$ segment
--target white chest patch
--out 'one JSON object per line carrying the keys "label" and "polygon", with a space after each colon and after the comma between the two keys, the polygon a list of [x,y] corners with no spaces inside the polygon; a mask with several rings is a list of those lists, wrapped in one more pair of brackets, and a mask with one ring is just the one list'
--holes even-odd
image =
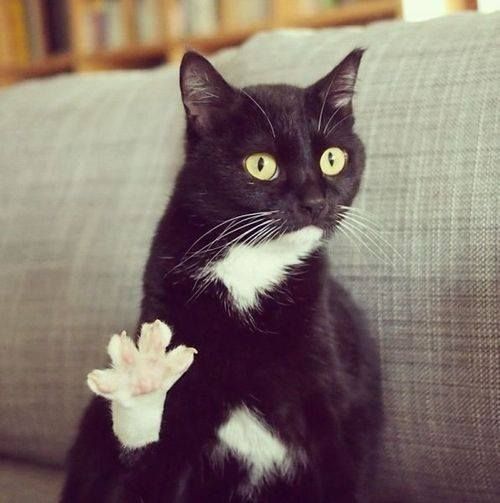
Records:
{"label": "white chest patch", "polygon": [[275,436],[270,428],[252,411],[244,405],[233,410],[228,420],[219,429],[217,433],[220,443],[218,450],[218,456],[224,456],[228,451],[247,466],[249,478],[247,488],[241,488],[245,491],[252,491],[265,477],[275,474],[285,476],[291,473],[293,467],[291,454],[286,446]]}
{"label": "white chest patch", "polygon": [[223,259],[210,266],[209,270],[204,272],[204,275],[222,281],[228,290],[229,294],[234,305],[238,310],[245,312],[258,306],[260,295],[270,292],[283,281],[291,267],[299,264],[309,255],[320,246],[323,233],[321,229],[315,226],[309,226],[287,234],[277,239],[254,246],[239,244],[233,246]]}

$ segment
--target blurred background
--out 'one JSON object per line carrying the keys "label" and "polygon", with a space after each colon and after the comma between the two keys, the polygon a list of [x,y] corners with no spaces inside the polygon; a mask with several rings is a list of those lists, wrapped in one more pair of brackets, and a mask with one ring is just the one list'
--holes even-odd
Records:
{"label": "blurred background", "polygon": [[400,18],[410,21],[420,21],[465,10],[478,10],[485,13],[500,9],[500,0],[0,0],[0,85],[8,85],[27,78],[47,76],[62,72],[108,70],[124,68],[143,68],[178,60],[187,47],[208,54],[220,48],[239,44],[257,31],[283,27],[321,27],[362,24],[384,19]]}

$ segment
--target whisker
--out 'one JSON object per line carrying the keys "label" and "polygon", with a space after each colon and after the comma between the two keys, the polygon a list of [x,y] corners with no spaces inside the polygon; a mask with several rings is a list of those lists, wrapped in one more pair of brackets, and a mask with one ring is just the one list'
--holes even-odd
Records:
{"label": "whisker", "polygon": [[[255,246],[265,241],[268,236],[269,235],[273,233],[276,229],[275,225],[271,225],[269,228],[265,228],[260,231],[253,237],[247,242],[245,244],[248,246]],[[277,220],[274,220],[273,222],[273,223]]]}
{"label": "whisker", "polygon": [[336,115],[342,108],[342,106],[338,106],[332,114],[323,129],[323,135],[327,131],[330,124],[330,123]]}
{"label": "whisker", "polygon": [[259,109],[262,113],[266,119],[270,127],[272,134],[273,138],[277,138],[276,137],[275,131],[269,117],[263,108],[252,96],[242,89],[241,92],[249,98]]}
{"label": "whisker", "polygon": [[382,256],[388,263],[392,264],[392,258],[385,249],[381,247],[379,243],[372,238],[367,232],[360,228],[355,226],[352,221],[344,220],[343,222],[346,229],[350,229],[352,233],[356,233],[360,235],[360,242],[364,244],[368,249],[369,247],[364,238],[374,245],[376,249],[380,252]]}
{"label": "whisker", "polygon": [[361,223],[379,232],[383,229],[380,225],[369,218],[363,215],[355,213],[346,212],[341,214],[343,218],[355,219]]}
{"label": "whisker", "polygon": [[378,253],[372,248],[356,233],[354,229],[348,226],[345,220],[343,222],[339,222],[338,225],[343,228],[346,233],[351,236],[354,240],[365,248],[375,257],[382,262],[387,263],[386,258]]}
{"label": "whisker", "polygon": [[[225,229],[213,240],[201,248],[197,250],[190,254],[189,258],[199,255],[214,248],[211,246],[214,244],[225,236],[232,234],[242,229],[250,226],[260,221],[266,217],[264,216],[257,216],[247,219],[246,223],[242,223],[243,219],[238,221],[234,221]],[[236,225],[236,228],[232,228]]]}
{"label": "whisker", "polygon": [[270,233],[264,236],[259,240],[258,244],[260,244],[274,240],[281,232],[282,228],[281,224],[280,226],[271,231]]}
{"label": "whisker", "polygon": [[[190,266],[185,267],[184,264],[195,258],[197,256],[210,253],[219,250],[224,250],[227,246],[226,244],[222,244],[218,246],[214,246],[216,242],[220,240],[224,236],[220,235],[201,250],[193,253],[187,257],[179,266],[183,266],[184,272],[189,273],[198,269],[199,269],[199,263],[197,262],[192,263]],[[252,220],[251,221],[239,226],[231,231],[226,233],[226,235],[234,234],[234,233],[251,226],[253,226],[257,223],[263,224],[266,222]],[[206,266],[219,256],[219,252],[207,262]],[[238,236],[236,239],[240,238]]]}
{"label": "whisker", "polygon": [[204,276],[206,272],[210,270],[211,265],[217,261],[230,247],[239,243],[246,236],[253,232],[262,227],[266,228],[268,225],[272,225],[273,221],[267,221],[259,223],[230,241],[226,244],[224,244],[214,249],[219,250],[204,266],[199,275]]}
{"label": "whisker", "polygon": [[362,252],[360,247],[358,243],[355,241],[353,239],[347,232],[344,228],[342,224],[342,222],[337,222],[336,227],[344,236],[346,236],[350,243],[352,243],[358,251],[361,256]]}
{"label": "whisker", "polygon": [[186,254],[200,241],[207,235],[212,232],[216,229],[229,222],[239,219],[254,216],[267,215],[276,212],[277,210],[275,211],[257,212],[244,214],[235,216],[224,221],[213,227],[206,232],[195,241],[193,243],[188,249],[185,253]]}
{"label": "whisker", "polygon": [[391,243],[381,236],[380,232],[377,232],[366,223],[357,219],[357,218],[347,212],[345,215],[344,213],[344,218],[356,225],[360,226],[364,229],[366,233],[371,235],[374,239],[378,239],[383,243],[395,254],[401,259],[404,260],[404,258],[399,252]]}
{"label": "whisker", "polygon": [[[178,269],[194,256],[200,254],[201,250],[206,251],[207,245],[204,246],[200,249],[190,254],[189,252],[205,237],[219,228],[224,225],[229,225],[218,237],[208,244],[211,245],[225,235],[230,228],[243,222],[249,221],[250,226],[255,220],[264,218],[268,215],[276,212],[277,211],[258,212],[239,215],[226,220],[213,227],[206,232],[192,243],[190,247],[185,251],[177,265],[170,269],[170,273]],[[232,232],[236,232],[235,228]]]}
{"label": "whisker", "polygon": [[330,91],[334,81],[334,77],[332,76],[331,80],[328,87],[324,97],[318,121],[318,125],[317,130],[319,132],[321,128],[321,123],[324,110]]}
{"label": "whisker", "polygon": [[333,133],[337,127],[341,124],[346,120],[354,116],[352,115],[354,114],[350,114],[348,115],[333,125],[329,130],[325,132],[325,135],[329,135]]}
{"label": "whisker", "polygon": [[244,237],[262,227],[266,228],[269,225],[271,225],[275,222],[271,221],[264,221],[266,222],[262,222],[241,234],[241,235],[235,238],[225,245],[224,245],[222,250],[216,255],[220,255],[225,249],[229,249],[232,246],[236,244],[240,243],[243,238]]}
{"label": "whisker", "polygon": [[362,215],[366,218],[371,218],[374,223],[377,216],[371,212],[370,212],[365,209],[357,207],[351,206],[339,205],[339,207],[345,210],[349,210],[352,213],[356,213]]}
{"label": "whisker", "polygon": [[343,216],[349,215],[350,216],[354,216],[362,221],[363,221],[372,226],[377,230],[381,230],[382,226],[371,217],[366,215],[361,211],[353,211],[353,207],[342,206],[338,206],[345,211],[340,214]]}
{"label": "whisker", "polygon": [[234,244],[238,244],[245,236],[254,231],[260,228],[262,229],[258,232],[266,231],[268,227],[273,225],[275,221],[271,220],[272,221],[261,222],[256,225],[239,236],[235,238],[228,243],[222,246],[220,251],[213,257],[209,261],[198,274],[193,287],[193,293],[189,298],[187,302],[189,302],[195,299],[201,295],[215,279],[215,278],[211,272],[211,265],[216,262],[221,255]]}
{"label": "whisker", "polygon": [[[213,278],[203,278],[199,277],[196,281],[193,287],[193,292],[186,302],[187,303],[189,303],[197,298],[202,295],[203,292],[210,286],[211,280]],[[201,282],[201,286],[198,288],[195,287]]]}

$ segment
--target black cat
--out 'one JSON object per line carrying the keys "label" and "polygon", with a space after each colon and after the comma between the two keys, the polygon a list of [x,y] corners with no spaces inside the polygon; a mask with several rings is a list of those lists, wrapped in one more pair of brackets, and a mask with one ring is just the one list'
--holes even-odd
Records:
{"label": "black cat", "polygon": [[63,503],[94,502],[164,502],[215,503],[253,501],[265,503],[358,502],[371,500],[371,484],[376,469],[378,442],[382,414],[378,355],[362,315],[347,292],[330,277],[325,241],[330,236],[358,191],[365,160],[363,145],[353,129],[352,97],[363,50],[354,50],[322,80],[304,89],[288,85],[261,85],[238,89],[229,85],[204,57],[192,52],[185,54],[180,71],[180,84],[187,118],[186,159],[167,210],[159,224],[144,275],[144,295],[139,326],[158,319],[172,327],[174,345],[185,345],[165,354],[171,335],[167,326],[159,322],[143,325],[139,349],[124,335],[113,337],[108,348],[115,369],[89,374],[89,384],[97,394],[85,413],[77,440],[70,454],[68,475],[62,498]]}

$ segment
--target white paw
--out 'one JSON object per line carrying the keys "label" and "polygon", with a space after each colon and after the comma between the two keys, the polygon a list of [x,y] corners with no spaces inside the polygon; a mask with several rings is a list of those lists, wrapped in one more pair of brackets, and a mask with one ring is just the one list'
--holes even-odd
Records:
{"label": "white paw", "polygon": [[146,323],[142,325],[140,337],[137,345],[123,332],[119,335],[113,335],[107,349],[112,362],[112,368],[101,370],[95,370],[88,374],[87,379],[88,385],[93,392],[110,400],[126,406],[132,405],[139,398],[160,393],[165,394],[192,364],[197,350],[181,345],[165,353],[165,351],[170,342],[172,335],[168,326],[157,319],[154,323]]}

